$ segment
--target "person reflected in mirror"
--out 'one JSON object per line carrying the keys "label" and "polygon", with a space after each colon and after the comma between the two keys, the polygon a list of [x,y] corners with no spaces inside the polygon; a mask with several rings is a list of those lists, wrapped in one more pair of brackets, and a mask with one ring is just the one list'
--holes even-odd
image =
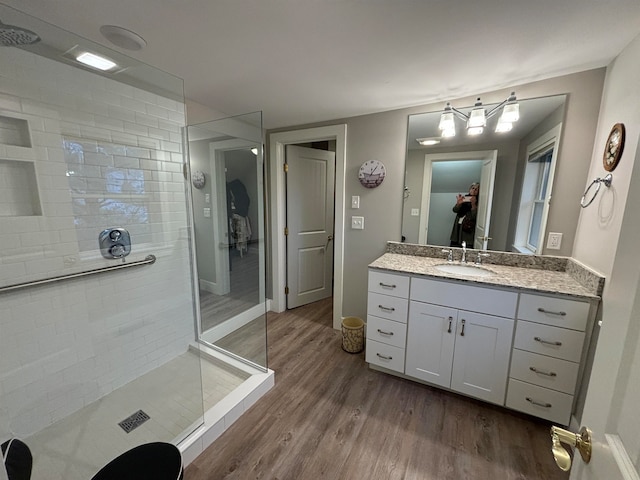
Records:
{"label": "person reflected in mirror", "polygon": [[473,248],[475,236],[475,231],[477,214],[478,196],[480,185],[476,181],[470,185],[468,195],[458,194],[456,198],[456,203],[453,207],[453,211],[456,215],[451,233],[450,242],[450,247],[461,247],[463,240],[468,248]]}

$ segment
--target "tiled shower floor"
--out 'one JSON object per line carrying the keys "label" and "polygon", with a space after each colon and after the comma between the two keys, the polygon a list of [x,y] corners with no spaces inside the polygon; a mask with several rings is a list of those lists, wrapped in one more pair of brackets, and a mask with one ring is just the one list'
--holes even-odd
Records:
{"label": "tiled shower floor", "polygon": [[[200,421],[204,409],[208,410],[250,376],[217,360],[201,359],[198,354],[189,351],[164,365],[144,375],[79,411],[24,440],[30,446],[34,459],[32,480],[88,480],[103,466],[121,453],[141,443],[156,441],[177,442],[189,434]],[[151,418],[128,434],[117,424],[139,410],[143,410]],[[202,393],[200,385],[200,368],[202,368]]]}

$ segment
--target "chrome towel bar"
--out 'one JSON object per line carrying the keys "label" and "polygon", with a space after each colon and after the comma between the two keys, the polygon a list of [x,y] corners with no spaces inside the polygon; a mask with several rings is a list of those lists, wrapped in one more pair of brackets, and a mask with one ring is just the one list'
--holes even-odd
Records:
{"label": "chrome towel bar", "polygon": [[137,261],[99,268],[81,272],[58,276],[45,279],[21,283],[0,287],[0,293],[16,290],[29,287],[43,285],[69,279],[78,278],[95,274],[102,273],[145,265],[149,265],[155,263],[156,259],[155,255],[149,255],[143,260]]}

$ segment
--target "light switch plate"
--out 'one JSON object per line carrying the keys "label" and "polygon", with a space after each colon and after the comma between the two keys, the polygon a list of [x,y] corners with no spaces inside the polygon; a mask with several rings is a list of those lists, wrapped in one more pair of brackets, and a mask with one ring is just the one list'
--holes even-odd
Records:
{"label": "light switch plate", "polygon": [[355,229],[364,230],[364,217],[360,216],[352,216],[351,219],[351,223],[352,229]]}
{"label": "light switch plate", "polygon": [[209,204],[210,202],[210,194],[206,193],[208,194],[205,194],[205,203]]}
{"label": "light switch plate", "polygon": [[419,209],[417,208],[412,208],[411,211],[411,216],[419,216]]}
{"label": "light switch plate", "polygon": [[360,207],[360,197],[356,195],[354,195],[353,197],[352,195],[351,208],[354,209],[359,209]]}
{"label": "light switch plate", "polygon": [[547,249],[559,250],[561,247],[562,236],[563,234],[561,233],[549,232],[548,237],[547,245]]}

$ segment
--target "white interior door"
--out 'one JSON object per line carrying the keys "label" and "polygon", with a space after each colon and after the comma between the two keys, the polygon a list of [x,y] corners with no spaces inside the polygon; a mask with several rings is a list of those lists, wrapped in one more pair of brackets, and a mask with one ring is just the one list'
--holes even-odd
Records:
{"label": "white interior door", "polygon": [[287,240],[287,308],[293,308],[325,298],[332,295],[333,265],[334,186],[335,178],[335,153],[327,151],[295,146],[287,144],[286,149],[287,174],[286,179]]}
{"label": "white interior door", "polygon": [[489,230],[491,218],[491,213],[497,158],[497,150],[486,153],[488,154],[483,160],[481,175],[476,225],[474,244],[473,248],[486,250],[489,238]]}

